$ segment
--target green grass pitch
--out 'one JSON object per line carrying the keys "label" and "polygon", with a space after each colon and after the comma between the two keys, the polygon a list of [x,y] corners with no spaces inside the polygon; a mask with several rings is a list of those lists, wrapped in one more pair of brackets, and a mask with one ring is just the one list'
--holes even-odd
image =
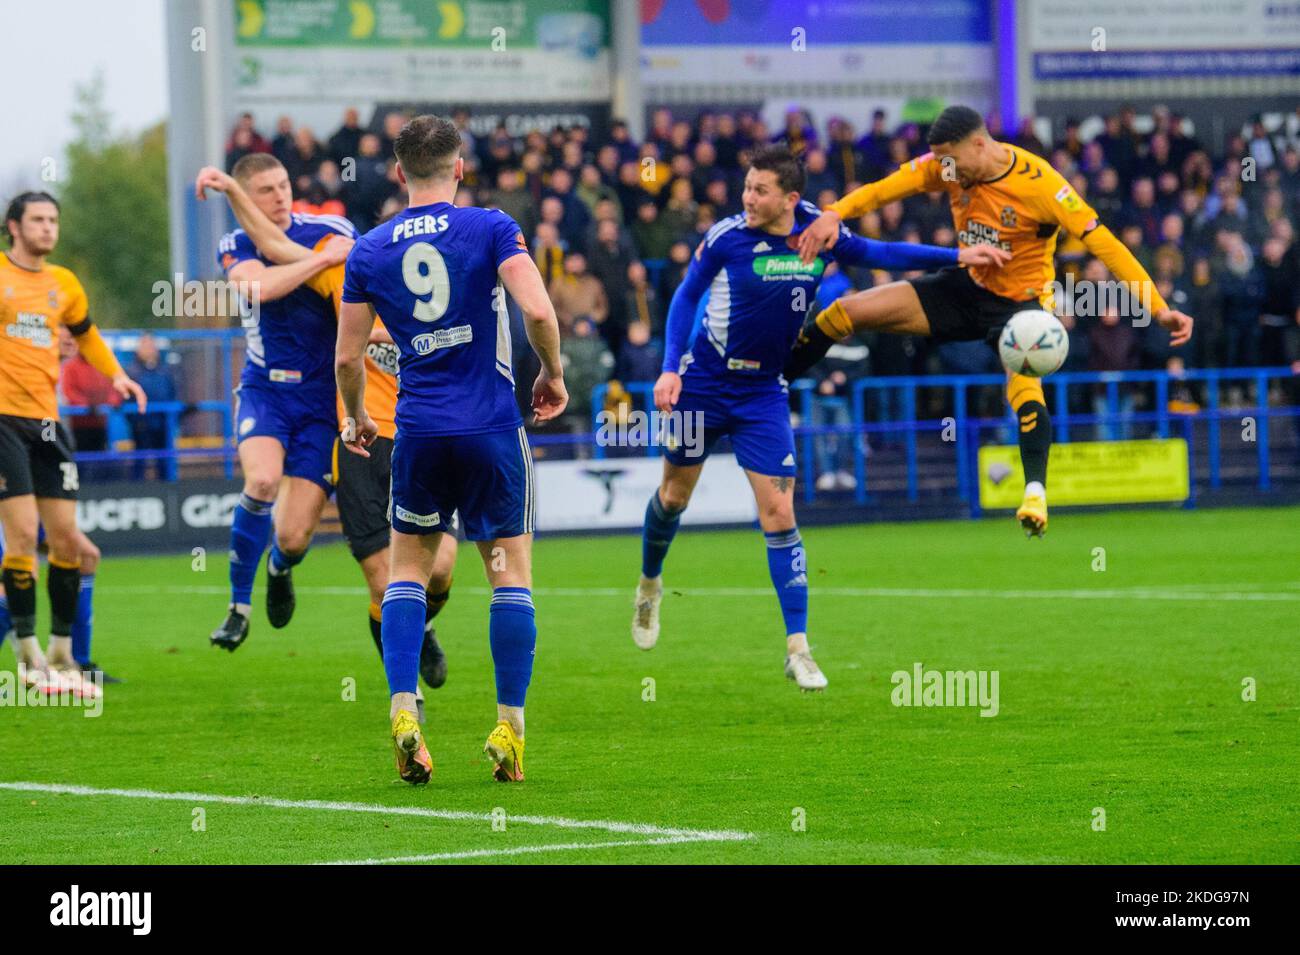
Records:
{"label": "green grass pitch", "polygon": [[[1296,509],[1056,513],[1047,539],[1026,542],[1009,517],[973,522],[807,528],[813,649],[831,684],[825,694],[802,694],[782,676],[783,636],[758,533],[681,531],[668,561],[661,644],[648,654],[633,647],[628,631],[640,544],[634,536],[542,539],[534,549],[539,639],[529,710],[525,784],[493,784],[479,751],[495,717],[483,575],[473,548],[463,548],[451,601],[437,623],[451,666],[447,686],[428,694],[433,783],[415,789],[396,780],[388,738],[386,683],[368,634],[360,573],[341,545],[319,546],[297,572],[299,607],[290,628],[272,631],[258,602],[249,641],[233,656],[207,646],[225,605],[225,558],[196,573],[188,556],[106,560],[96,584],[96,658],[128,682],[108,688],[100,718],[74,708],[0,707],[0,863],[276,863],[398,859],[498,862],[759,863],[1300,863],[1300,655],[1296,651]],[[985,719],[975,708],[892,706],[891,674],[920,662],[926,669],[999,671],[999,714]],[[355,701],[344,700],[347,679],[355,679]],[[1248,677],[1257,698],[1242,699]]]}

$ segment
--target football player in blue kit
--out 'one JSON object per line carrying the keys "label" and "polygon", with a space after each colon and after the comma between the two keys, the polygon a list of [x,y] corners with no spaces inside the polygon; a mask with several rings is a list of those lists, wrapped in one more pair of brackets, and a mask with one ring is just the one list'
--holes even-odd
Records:
{"label": "football player in blue kit", "polygon": [[398,175],[408,188],[408,208],[361,238],[347,260],[334,365],[345,416],[342,439],[350,452],[366,455],[378,428],[365,409],[364,351],[377,313],[399,350],[399,388],[391,466],[390,579],[382,603],[382,648],[391,696],[389,717],[399,777],[414,784],[428,782],[433,765],[416,718],[416,681],[425,617],[426,587],[441,540],[458,511],[465,538],[476,541],[492,591],[489,632],[497,688],[497,722],[485,744],[497,781],[523,780],[524,705],[532,671],[536,629],[531,589],[531,545],[535,511],[532,456],[515,397],[506,291],[520,307],[529,341],[542,364],[531,398],[536,422],[556,418],[567,405],[556,316],[518,225],[504,212],[452,205],[463,170],[460,136],[452,122],[427,114],[408,121],[394,142]]}
{"label": "football player in blue kit", "polygon": [[[778,597],[787,634],[785,672],[803,690],[823,690],[828,682],[811,655],[807,639],[808,599],[805,552],[794,516],[795,450],[787,387],[780,371],[814,301],[817,286],[828,262],[890,270],[930,269],[959,264],[1001,264],[1008,254],[990,246],[956,249],[868,240],[844,230],[833,248],[805,266],[794,250],[800,231],[819,216],[819,210],[799,197],[805,185],[802,167],[785,146],[761,147],[754,152],[743,187],[743,212],[718,222],[701,242],[669,308],[662,373],[654,388],[655,405],[672,423],[694,415],[702,442],[668,441],[662,483],[646,509],[641,568],[631,632],[636,646],[649,650],[658,642],[663,562],[712,446],[726,434],[753,490],[766,543],[770,576]],[[687,345],[697,307],[706,290],[709,296],[701,326],[692,344]],[[693,433],[689,423],[674,428],[680,435]]]}
{"label": "football player in blue kit", "polygon": [[262,257],[242,228],[227,234],[219,241],[218,260],[228,280],[250,290],[243,298],[251,313],[243,319],[246,343],[245,362],[236,396],[235,426],[244,485],[231,528],[230,567],[231,598],[226,619],[210,636],[211,645],[234,651],[247,639],[254,577],[274,526],[274,537],[267,563],[267,617],[274,628],[287,626],[296,607],[291,571],[305,556],[330,490],[333,445],[337,429],[335,384],[331,360],[337,327],[333,301],[303,284],[321,271],[344,261],[351,243],[329,241],[333,235],[354,239],[357,231],[341,216],[291,213],[292,192],[286,168],[270,154],[254,153],[239,159],[231,172],[256,205],[295,242],[317,251],[298,262],[277,266]]}

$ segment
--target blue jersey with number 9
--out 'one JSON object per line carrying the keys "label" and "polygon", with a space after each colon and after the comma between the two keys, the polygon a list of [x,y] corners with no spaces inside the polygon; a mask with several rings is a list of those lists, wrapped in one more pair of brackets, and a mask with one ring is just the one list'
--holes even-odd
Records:
{"label": "blue jersey with number 9", "polygon": [[372,305],[400,350],[396,423],[398,433],[429,436],[480,433],[517,428],[522,422],[515,398],[508,313],[497,269],[508,257],[528,251],[516,221],[499,210],[456,207],[446,202],[409,208],[362,236],[347,259],[342,300]]}

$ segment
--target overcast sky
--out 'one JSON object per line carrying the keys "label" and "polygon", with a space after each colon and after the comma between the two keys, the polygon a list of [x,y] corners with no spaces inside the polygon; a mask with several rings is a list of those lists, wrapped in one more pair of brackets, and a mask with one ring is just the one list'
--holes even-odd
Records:
{"label": "overcast sky", "polygon": [[167,75],[163,49],[163,0],[0,0],[0,63],[4,64],[3,146],[0,150],[0,195],[9,196],[20,188],[40,188],[41,159],[50,155],[62,162],[63,148],[73,133],[69,117],[74,105],[74,86],[89,81],[98,68],[104,76],[106,104],[116,130],[138,131],[164,118],[167,111]]}

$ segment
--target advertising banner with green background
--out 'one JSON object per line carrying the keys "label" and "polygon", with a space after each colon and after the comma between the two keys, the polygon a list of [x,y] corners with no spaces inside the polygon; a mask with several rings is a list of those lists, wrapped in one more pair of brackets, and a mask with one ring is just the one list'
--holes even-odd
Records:
{"label": "advertising banner with green background", "polygon": [[242,107],[287,110],[296,101],[362,104],[372,100],[458,100],[466,103],[516,101],[599,101],[610,97],[609,0],[234,0],[237,47],[237,88]]}

